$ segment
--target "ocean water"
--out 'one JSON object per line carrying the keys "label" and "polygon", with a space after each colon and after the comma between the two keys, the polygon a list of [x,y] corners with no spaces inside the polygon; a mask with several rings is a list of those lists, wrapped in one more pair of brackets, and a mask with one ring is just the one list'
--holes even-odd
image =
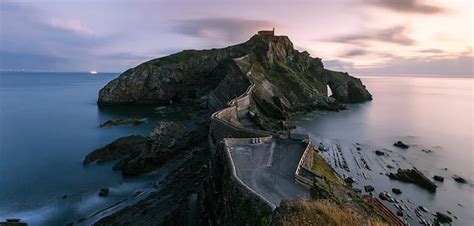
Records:
{"label": "ocean water", "polygon": [[[119,137],[134,134],[148,135],[156,120],[176,117],[156,113],[153,106],[134,106],[99,108],[96,104],[98,90],[118,74],[100,74],[93,76],[86,73],[23,73],[0,72],[0,220],[7,218],[19,218],[33,225],[62,225],[82,218],[101,217],[108,212],[96,212],[102,209],[132,202],[136,191],[145,191],[150,181],[166,176],[166,170],[134,179],[125,179],[111,170],[112,164],[83,167],[82,160],[87,153],[108,143]],[[376,186],[376,192],[390,191],[393,186],[402,189],[403,194],[395,197],[406,202],[412,208],[419,204],[427,207],[430,211],[451,212],[459,219],[454,221],[454,225],[472,225],[474,208],[474,190],[472,185],[474,181],[473,120],[473,92],[474,78],[365,77],[363,81],[374,96],[374,101],[356,105],[350,105],[348,110],[339,112],[315,112],[297,116],[292,119],[298,126],[297,130],[310,133],[316,144],[320,142],[333,149],[339,147],[348,162],[351,172],[336,167],[331,152],[325,156],[341,175],[353,176],[359,179],[354,186],[360,188],[367,184]],[[437,183],[438,189],[434,195],[412,185],[390,180],[382,174],[390,171],[388,164],[403,168],[416,167],[430,177],[437,174],[445,177],[445,183]],[[104,120],[130,117],[149,118],[149,123],[137,126],[124,126],[108,128],[97,128]],[[357,159],[362,157],[372,166],[371,172],[360,169],[352,158]],[[399,139],[412,146],[409,150],[400,150],[391,145]],[[106,198],[98,197],[97,192],[102,187],[111,187],[111,195]],[[469,184],[459,184],[450,179],[454,173],[468,179]],[[390,153],[390,157],[378,157],[372,152],[377,149]],[[355,151],[355,143],[360,143],[361,152]],[[408,219],[413,225],[417,224],[416,216],[412,213],[415,220]],[[424,153],[421,149],[431,149],[432,153]],[[396,210],[392,203],[386,203],[389,208]],[[363,172],[367,178],[360,177]],[[66,193],[69,198],[62,198]]]}
{"label": "ocean water", "polygon": [[[364,185],[374,185],[376,195],[383,191],[390,191],[394,187],[402,189],[403,194],[397,196],[392,194],[393,197],[404,201],[412,211],[405,211],[415,219],[412,219],[405,214],[404,218],[413,225],[418,225],[418,219],[412,210],[419,204],[428,208],[432,213],[437,211],[445,213],[450,211],[454,220],[453,225],[471,225],[474,221],[474,145],[473,122],[474,114],[474,78],[412,77],[363,77],[362,80],[374,97],[373,101],[361,104],[349,105],[349,110],[338,112],[315,112],[296,116],[292,120],[297,126],[296,130],[309,133],[317,146],[321,142],[332,151],[323,154],[340,175],[354,177],[358,180],[354,186],[362,189]],[[431,178],[435,174],[445,177],[444,183],[435,182],[438,186],[436,194],[430,193],[414,185],[391,180],[384,174],[391,172],[395,172],[397,168],[410,168],[415,167]],[[350,172],[336,165],[338,149],[348,163]],[[394,147],[393,143],[399,140],[410,145],[409,149],[405,150]],[[468,184],[459,184],[452,179],[452,175],[458,175],[468,180]],[[365,159],[372,169],[368,170],[361,166],[361,158]],[[382,150],[390,156],[375,156],[374,150]],[[396,211],[394,203],[384,202],[388,207]],[[423,218],[432,219],[431,214],[425,212]],[[421,150],[430,149],[429,154]],[[386,165],[392,165],[395,169],[390,169]],[[362,148],[359,152],[356,147]]]}
{"label": "ocean water", "polygon": [[[83,158],[92,150],[101,147],[119,137],[134,134],[148,135],[158,117],[154,112],[153,106],[143,106],[99,108],[96,103],[99,89],[118,74],[103,74],[91,75],[87,73],[56,73],[0,72],[0,222],[6,218],[19,218],[33,225],[63,225],[71,221],[90,216],[93,212],[124,200],[147,183],[153,175],[132,179],[123,179],[119,173],[113,172],[110,164],[100,166],[94,165],[86,167],[82,165]],[[108,128],[97,128],[105,120],[130,117],[148,118],[150,122],[137,126],[123,126]],[[101,199],[97,194],[101,187],[111,187],[111,196]],[[68,194],[66,200],[61,197]]]}

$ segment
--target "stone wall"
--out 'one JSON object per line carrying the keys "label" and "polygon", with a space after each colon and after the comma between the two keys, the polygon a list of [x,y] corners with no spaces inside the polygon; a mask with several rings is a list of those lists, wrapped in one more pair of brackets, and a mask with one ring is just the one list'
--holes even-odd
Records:
{"label": "stone wall", "polygon": [[243,126],[240,122],[238,118],[238,113],[237,108],[236,106],[233,106],[226,108],[214,114],[212,118],[215,118],[228,123],[236,127],[243,128]]}
{"label": "stone wall", "polygon": [[231,149],[231,146],[241,144],[249,144],[255,142],[255,141],[260,142],[272,142],[272,136],[266,136],[268,137],[246,138],[240,139],[232,138],[228,138],[224,139],[224,150],[226,154],[227,161],[229,164],[232,180],[237,183],[238,183],[241,188],[243,188],[245,193],[251,198],[258,200],[268,206],[273,210],[277,207],[276,206],[247,185],[238,177],[236,173],[235,164],[232,157],[230,153]]}
{"label": "stone wall", "polygon": [[[210,169],[210,175],[208,181],[204,187],[204,201],[202,205],[206,209],[209,216],[208,218],[213,220],[208,225],[270,225],[272,213],[274,208],[269,202],[263,199],[236,177],[234,164],[228,150],[228,145],[225,139],[215,145],[212,149],[216,150],[212,157],[209,165]],[[235,139],[227,142],[249,142],[247,141],[238,141]]]}
{"label": "stone wall", "polygon": [[[301,158],[299,162],[296,170],[294,175],[295,179],[296,182],[300,184],[309,189],[310,189],[313,183],[313,181],[311,177],[318,177],[318,175],[311,170],[311,167],[313,159],[313,155],[318,153],[314,152],[314,147],[311,142],[312,141],[309,141]],[[310,174],[308,178],[308,175],[303,175],[305,174]]]}
{"label": "stone wall", "polygon": [[274,135],[271,132],[246,128],[238,127],[233,125],[226,121],[213,117],[211,119],[210,130],[209,135],[212,143],[217,143],[225,138],[244,138],[261,137]]}

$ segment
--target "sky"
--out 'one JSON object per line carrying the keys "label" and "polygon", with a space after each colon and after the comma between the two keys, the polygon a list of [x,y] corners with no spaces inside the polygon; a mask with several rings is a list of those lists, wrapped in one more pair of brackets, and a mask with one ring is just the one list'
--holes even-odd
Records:
{"label": "sky", "polygon": [[289,36],[297,50],[307,51],[314,57],[323,58],[324,67],[357,75],[403,75],[424,74],[447,75],[473,75],[474,56],[473,51],[473,24],[474,0],[318,0],[192,0],[156,1],[136,0],[132,1],[112,0],[18,0],[14,1],[0,0],[0,70],[80,71],[120,72],[146,61],[186,49],[199,49],[224,47],[246,41],[259,30],[275,28],[276,34]]}

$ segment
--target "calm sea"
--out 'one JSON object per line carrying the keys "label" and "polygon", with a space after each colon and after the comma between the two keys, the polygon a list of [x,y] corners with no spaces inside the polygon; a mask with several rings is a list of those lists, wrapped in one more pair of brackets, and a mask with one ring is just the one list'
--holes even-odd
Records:
{"label": "calm sea", "polygon": [[[374,97],[373,101],[361,104],[349,106],[349,110],[338,112],[316,112],[298,116],[293,119],[299,130],[309,133],[317,144],[322,141],[327,147],[339,148],[349,165],[350,172],[340,168],[336,168],[341,175],[352,176],[358,179],[354,187],[361,188],[365,185],[374,185],[376,192],[389,191],[394,187],[402,189],[403,194],[394,197],[408,203],[407,199],[413,202],[407,206],[425,205],[431,212],[453,212],[451,217],[458,216],[453,225],[471,225],[474,220],[474,167],[473,132],[474,78],[410,77],[363,77],[362,80]],[[385,173],[394,172],[399,168],[415,167],[431,178],[435,174],[445,177],[444,183],[437,183],[438,187],[436,194],[432,194],[413,185],[389,180]],[[391,145],[398,139],[412,146],[407,150],[402,150]],[[451,177],[456,174],[468,180],[468,184],[457,184]],[[365,159],[372,168],[371,172],[357,165],[361,158]],[[418,220],[414,213],[410,213],[414,220],[404,215],[412,225],[418,225]],[[390,155],[382,157],[374,155],[374,150],[381,150]],[[331,152],[326,154],[327,159],[335,166],[334,156]],[[394,203],[386,203],[395,212]],[[356,143],[359,143],[362,150],[358,152]],[[395,169],[389,169],[386,165],[392,165]],[[431,218],[430,214],[425,214],[427,219]],[[427,154],[423,149],[432,151]]]}
{"label": "calm sea", "polygon": [[[19,218],[33,225],[61,225],[88,216],[98,209],[106,207],[124,199],[146,182],[148,178],[141,178],[125,180],[117,173],[113,172],[110,165],[82,167],[82,159],[92,150],[98,148],[122,136],[134,134],[147,135],[154,125],[155,115],[152,107],[121,107],[99,109],[96,103],[99,89],[118,74],[105,74],[91,75],[87,73],[53,73],[1,72],[0,77],[0,221],[6,218]],[[150,123],[137,126],[124,126],[109,128],[97,128],[101,123],[108,119],[129,118],[150,118]],[[111,197],[101,198],[96,194],[101,187],[111,187]],[[63,199],[64,194],[69,197]]]}
{"label": "calm sea", "polygon": [[[134,134],[147,135],[157,119],[164,116],[156,116],[152,106],[134,107],[99,108],[96,104],[98,90],[118,74],[54,73],[21,73],[1,72],[0,77],[0,219],[19,217],[33,225],[51,225],[64,224],[90,215],[96,211],[124,200],[150,180],[149,176],[126,180],[111,170],[111,165],[83,167],[82,160],[87,153],[110,142],[119,137]],[[426,206],[432,211],[450,211],[460,219],[455,221],[455,225],[469,225],[473,220],[474,189],[470,184],[461,185],[454,182],[449,176],[456,174],[463,176],[472,184],[474,180],[473,167],[474,160],[473,141],[473,78],[365,77],[363,81],[374,96],[373,102],[350,106],[349,110],[336,113],[328,112],[318,112],[295,117],[294,121],[299,125],[298,129],[308,132],[318,141],[350,147],[357,142],[363,146],[362,155],[375,166],[373,172],[368,172],[370,179],[361,179],[356,186],[371,184],[376,185],[376,191],[389,190],[393,187],[400,187],[403,192],[401,199],[410,199]],[[414,186],[391,181],[378,173],[386,170],[383,166],[391,158],[395,160],[392,164],[407,167],[415,166],[429,176],[436,174],[444,176],[447,180],[439,186],[437,194],[430,194]],[[109,128],[97,128],[104,120],[130,117],[149,118],[151,122],[138,126],[125,126]],[[386,160],[375,159],[373,149],[391,150],[391,157]],[[400,139],[412,146],[409,150],[397,150],[390,144]],[[98,197],[97,192],[102,187],[111,187],[111,195],[107,198]],[[420,149],[431,149],[432,153],[425,153]],[[349,173],[339,170],[341,174],[351,175],[357,171]]]}

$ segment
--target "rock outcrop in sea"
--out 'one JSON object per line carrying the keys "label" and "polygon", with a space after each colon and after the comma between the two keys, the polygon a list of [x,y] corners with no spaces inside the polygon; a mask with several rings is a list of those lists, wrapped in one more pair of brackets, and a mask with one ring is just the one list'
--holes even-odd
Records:
{"label": "rock outcrop in sea", "polygon": [[421,172],[415,168],[411,169],[398,169],[397,173],[391,173],[387,176],[391,179],[397,180],[401,181],[415,184],[431,192],[436,192],[437,185],[428,178]]}
{"label": "rock outcrop in sea", "polygon": [[[199,120],[190,127],[161,122],[147,138],[136,138],[143,142],[138,150],[129,148],[125,151],[116,149],[119,145],[112,144],[93,152],[86,158],[85,163],[115,159],[121,159],[114,168],[120,169],[126,175],[137,175],[157,169],[166,162],[173,161],[173,157],[185,152],[191,153],[192,157],[176,172],[170,175],[160,190],[134,205],[104,218],[96,223],[100,225],[133,223],[140,224],[167,225],[186,225],[191,223],[199,225],[267,225],[272,222],[272,210],[248,194],[230,178],[231,169],[221,149],[223,138],[231,136],[225,129],[232,129],[238,132],[234,135],[245,137],[246,133],[240,133],[239,129],[248,128],[275,134],[287,134],[291,126],[287,124],[288,117],[293,113],[318,109],[329,110],[339,110],[344,109],[343,103],[357,103],[371,100],[372,96],[359,79],[342,72],[331,71],[325,68],[320,58],[312,58],[308,52],[296,50],[287,36],[262,35],[254,35],[247,42],[221,49],[199,50],[188,50],[146,62],[128,70],[102,88],[99,93],[98,104],[104,106],[108,105],[153,103],[173,107],[185,106],[189,109],[200,110],[193,116]],[[230,128],[212,128],[211,114],[228,107],[230,101],[242,95],[248,95],[248,111],[244,117],[252,123],[237,122]],[[194,145],[207,144],[201,151],[190,152]],[[235,120],[232,114],[222,116],[229,121]],[[333,95],[328,97],[327,85],[331,88]]]}
{"label": "rock outcrop in sea", "polygon": [[252,78],[258,86],[257,97],[262,105],[269,106],[271,110],[292,110],[299,106],[309,106],[314,105],[318,97],[327,97],[327,84],[331,89],[334,97],[337,101],[345,103],[356,103],[371,100],[372,97],[360,80],[345,73],[325,69],[320,58],[313,58],[306,52],[300,52],[294,49],[293,44],[287,36],[265,36],[255,35],[247,42],[221,49],[199,50],[186,50],[169,56],[156,59],[141,64],[134,68],[127,70],[100,90],[98,101],[99,105],[150,103],[157,103],[166,104],[180,102],[198,102],[207,99],[207,106],[212,109],[218,109],[227,105],[226,101],[244,92],[251,83],[244,76],[245,71],[233,60],[241,57],[249,56],[247,62],[254,70],[263,72]]}

